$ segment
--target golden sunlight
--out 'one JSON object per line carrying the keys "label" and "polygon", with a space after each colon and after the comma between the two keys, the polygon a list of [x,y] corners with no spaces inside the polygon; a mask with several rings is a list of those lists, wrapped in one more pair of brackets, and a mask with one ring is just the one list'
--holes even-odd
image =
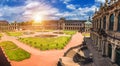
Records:
{"label": "golden sunlight", "polygon": [[34,15],[33,18],[35,23],[40,23],[42,20],[42,16],[40,15]]}

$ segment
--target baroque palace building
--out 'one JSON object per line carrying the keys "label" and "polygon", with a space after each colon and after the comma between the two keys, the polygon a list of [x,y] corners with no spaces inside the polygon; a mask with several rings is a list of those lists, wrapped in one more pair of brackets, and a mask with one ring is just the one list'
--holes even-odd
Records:
{"label": "baroque palace building", "polygon": [[64,18],[60,18],[60,20],[43,20],[42,23],[42,27],[45,29],[50,29],[59,30],[57,29],[62,30],[73,30],[84,31],[85,29],[85,24],[86,20],[67,20]]}
{"label": "baroque palace building", "polygon": [[102,55],[105,57],[110,57],[108,58],[112,61],[111,62],[115,63],[119,66],[120,66],[120,0],[110,0],[112,1],[105,0],[105,3],[103,4],[101,4],[100,8],[97,12],[97,9],[95,13],[93,16],[92,20],[93,24],[92,26],[93,26],[91,34],[91,38],[97,49],[101,54]]}
{"label": "baroque palace building", "polygon": [[14,24],[9,24],[9,22],[5,20],[0,20],[0,32],[5,31],[11,31],[19,29],[19,27],[15,21]]}
{"label": "baroque palace building", "polygon": [[[50,30],[48,29],[52,30],[50,29],[55,30],[76,30],[82,32],[87,31],[85,32],[90,32],[90,30],[92,23],[91,24],[90,19],[88,20],[66,20],[65,18],[61,18],[58,20],[43,20],[42,22],[38,22],[38,23],[31,22],[33,24],[24,24],[20,23],[22,24],[15,22],[14,22],[10,24],[9,23],[8,21],[2,20],[0,22],[0,31],[8,31],[23,30],[36,30],[40,29],[44,30],[42,29]],[[29,22],[25,22],[28,23],[29,23]]]}

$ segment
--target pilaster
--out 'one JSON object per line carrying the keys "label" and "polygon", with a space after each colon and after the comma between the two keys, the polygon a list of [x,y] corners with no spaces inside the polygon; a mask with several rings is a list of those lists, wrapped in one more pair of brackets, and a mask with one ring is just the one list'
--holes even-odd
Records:
{"label": "pilaster", "polygon": [[106,18],[106,30],[109,30],[109,15],[107,15]]}
{"label": "pilaster", "polygon": [[100,41],[102,40],[98,39],[98,51],[100,51],[100,43],[101,45]]}
{"label": "pilaster", "polygon": [[111,60],[114,64],[116,57],[116,52],[115,51],[117,46],[113,44],[112,45],[112,56]]}
{"label": "pilaster", "polygon": [[102,49],[101,47],[102,51],[102,55],[104,55],[104,41],[102,41],[102,47],[101,45]]}
{"label": "pilaster", "polygon": [[108,42],[106,42],[105,47],[106,47],[105,50],[105,55],[108,56]]}
{"label": "pilaster", "polygon": [[[112,30],[117,31],[117,28],[118,24],[117,26],[118,22],[118,17],[117,13],[115,13],[114,22],[114,29]],[[119,13],[118,12],[118,14],[119,14]]]}

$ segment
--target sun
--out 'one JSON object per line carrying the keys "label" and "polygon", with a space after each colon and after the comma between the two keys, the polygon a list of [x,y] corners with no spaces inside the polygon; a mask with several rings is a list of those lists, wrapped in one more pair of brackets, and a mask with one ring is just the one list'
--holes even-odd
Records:
{"label": "sun", "polygon": [[35,23],[40,23],[42,20],[42,16],[40,15],[35,15],[34,14],[33,19]]}

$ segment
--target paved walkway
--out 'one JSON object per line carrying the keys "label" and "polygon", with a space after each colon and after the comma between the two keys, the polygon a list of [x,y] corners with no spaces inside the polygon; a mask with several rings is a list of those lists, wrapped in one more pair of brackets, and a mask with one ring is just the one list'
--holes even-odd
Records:
{"label": "paved walkway", "polygon": [[64,52],[66,52],[66,50],[73,46],[76,46],[82,43],[83,39],[82,41],[83,36],[79,33],[77,33],[74,35],[73,36],[71,39],[71,40],[65,48],[66,49],[60,50],[56,50],[42,51],[38,50],[27,45],[23,43],[18,41],[15,37],[7,36],[7,35],[3,33],[3,38],[2,36],[1,41],[11,41],[15,43],[16,45],[25,50],[29,52],[30,54],[31,52],[31,57],[28,59],[24,60],[20,62],[11,61],[12,66],[56,66],[57,62],[59,59],[59,58],[63,56]]}
{"label": "paved walkway", "polygon": [[91,39],[87,39],[87,44],[89,49],[93,55],[94,65],[92,66],[115,66],[115,65],[111,63],[108,59],[109,58],[102,57],[102,55],[100,55],[100,53],[94,48],[94,44],[93,44]]}

